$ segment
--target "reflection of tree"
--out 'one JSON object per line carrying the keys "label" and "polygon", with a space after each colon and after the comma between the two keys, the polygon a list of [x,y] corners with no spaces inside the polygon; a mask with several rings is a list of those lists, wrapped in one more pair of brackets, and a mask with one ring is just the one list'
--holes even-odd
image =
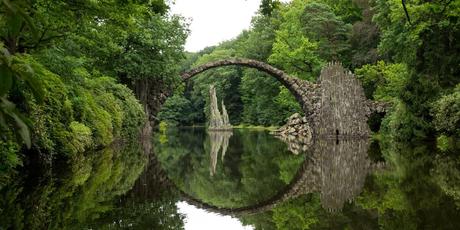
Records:
{"label": "reflection of tree", "polygon": [[[147,161],[147,156],[142,150],[142,146],[135,142],[126,142],[123,146],[105,149],[97,152],[90,152],[76,156],[67,165],[60,167],[55,166],[53,176],[40,171],[28,173],[0,189],[0,228],[11,229],[66,229],[70,228],[85,229],[92,225],[94,229],[102,229],[104,225],[109,226],[115,221],[122,219],[118,214],[124,211],[114,203],[115,199],[124,194],[132,188],[134,183],[141,173]],[[174,211],[175,204],[165,200],[162,204],[160,200],[152,206],[160,206],[167,211],[167,216],[162,216],[161,212],[154,213],[148,218],[158,221],[152,225],[165,221]],[[130,206],[126,204],[131,213],[149,212],[146,205]],[[135,224],[135,215],[130,218],[125,218]],[[116,216],[121,219],[108,218]],[[126,216],[130,215],[126,212]]]}
{"label": "reflection of tree", "polygon": [[210,169],[210,175],[213,176],[216,172],[216,168],[218,156],[220,149],[222,149],[222,157],[221,155],[222,162],[224,161],[224,157],[228,147],[230,137],[233,135],[233,131],[210,131],[208,132],[210,139],[210,143],[211,147],[210,156],[211,160]]}
{"label": "reflection of tree", "polygon": [[[421,229],[457,229],[460,224],[460,211],[452,198],[459,193],[458,176],[458,156],[447,156],[437,154],[434,146],[426,143],[419,143],[409,144],[384,141],[382,151],[385,162],[385,169],[375,171],[365,180],[359,176],[353,179],[346,177],[353,177],[365,168],[368,163],[355,150],[350,154],[344,154],[339,157],[330,152],[339,147],[331,143],[315,148],[316,153],[321,153],[323,157],[312,155],[310,159],[321,159],[318,164],[322,165],[321,170],[327,171],[325,179],[331,182],[322,182],[323,187],[320,192],[296,197],[280,204],[270,211],[242,218],[245,224],[269,225],[274,222],[278,229]],[[360,193],[356,190],[362,182],[364,187],[362,192],[337,212],[328,212],[321,207],[335,207],[340,201],[347,200],[354,194]],[[353,146],[345,142],[345,148],[338,149],[339,152],[362,148],[358,146]],[[375,164],[371,168],[375,167],[380,168],[383,164]],[[266,216],[263,220],[256,217],[260,215]],[[345,184],[353,184],[349,189]],[[318,171],[318,176],[324,172]],[[355,165],[351,168],[346,165]],[[345,194],[339,191],[343,189]]]}
{"label": "reflection of tree", "polygon": [[121,228],[170,230],[183,229],[183,222],[184,216],[178,212],[176,204],[179,198],[177,191],[171,185],[154,154],[150,159],[148,166],[137,180],[133,187],[129,192],[118,199],[116,206],[112,211],[105,213],[99,218],[89,225],[92,229],[97,229],[101,226],[105,226],[109,228]]}
{"label": "reflection of tree", "polygon": [[[392,229],[396,228],[403,229],[456,229],[460,224],[460,211],[446,191],[443,191],[443,183],[438,176],[445,175],[442,168],[446,166],[447,172],[451,170],[448,164],[441,166],[443,157],[436,152],[435,146],[429,143],[400,143],[385,141],[382,152],[390,169],[372,175],[362,195],[356,199],[357,204],[362,207],[368,209],[374,209],[378,211],[378,221],[380,226],[384,229]],[[436,158],[442,161],[435,161]],[[453,186],[455,182],[451,181]]]}
{"label": "reflection of tree", "polygon": [[456,204],[460,209],[460,156],[454,156],[448,156],[440,157],[435,160],[435,167],[433,173],[435,180],[442,190],[448,195],[455,199]]}

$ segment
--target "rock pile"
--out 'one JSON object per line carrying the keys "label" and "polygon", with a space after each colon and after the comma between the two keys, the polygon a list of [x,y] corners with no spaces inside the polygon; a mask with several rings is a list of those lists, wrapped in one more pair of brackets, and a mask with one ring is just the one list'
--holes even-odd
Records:
{"label": "rock pile", "polygon": [[286,124],[277,130],[271,133],[283,141],[288,144],[288,149],[296,155],[300,153],[308,150],[312,142],[312,131],[307,121],[306,117],[302,117],[297,112],[289,117]]}

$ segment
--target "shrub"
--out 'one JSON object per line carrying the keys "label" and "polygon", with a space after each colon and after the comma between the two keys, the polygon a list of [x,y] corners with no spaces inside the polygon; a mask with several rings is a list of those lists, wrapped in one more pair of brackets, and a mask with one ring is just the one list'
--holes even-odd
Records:
{"label": "shrub", "polygon": [[[42,103],[38,103],[32,91],[24,83],[17,85],[24,98],[20,108],[23,113],[31,121],[32,131],[32,143],[33,149],[47,159],[57,156],[74,156],[97,147],[106,147],[116,139],[135,138],[140,132],[140,128],[147,120],[142,107],[134,96],[131,90],[124,86],[116,83],[114,79],[107,77],[92,77],[85,69],[81,68],[72,72],[75,76],[70,79],[64,79],[48,70],[28,56],[24,56],[23,61],[31,65],[43,87],[43,98]],[[13,168],[21,163],[19,156],[22,145],[15,137],[11,130],[4,130],[12,135],[2,135],[0,141],[0,171],[6,171]]]}
{"label": "shrub", "polygon": [[431,112],[434,118],[433,122],[436,130],[442,133],[449,135],[453,135],[460,136],[460,84],[458,84],[452,93],[443,96],[432,104],[432,108]]}

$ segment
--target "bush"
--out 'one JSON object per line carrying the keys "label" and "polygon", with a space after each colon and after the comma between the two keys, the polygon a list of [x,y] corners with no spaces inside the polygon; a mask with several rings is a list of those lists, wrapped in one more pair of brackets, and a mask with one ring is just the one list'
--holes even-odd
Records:
{"label": "bush", "polygon": [[421,139],[426,138],[426,134],[430,132],[430,124],[426,121],[420,118],[415,116],[407,107],[404,103],[399,100],[395,100],[395,104],[391,111],[385,117],[382,121],[381,130],[383,135],[389,137],[394,140],[399,141],[409,141],[413,139]]}
{"label": "bush", "polygon": [[[76,78],[64,79],[49,71],[30,57],[24,56],[24,61],[30,64],[35,72],[35,77],[41,81],[43,88],[43,103],[38,103],[30,89],[24,84],[17,85],[24,96],[24,101],[20,108],[26,117],[30,118],[32,125],[32,148],[46,159],[50,159],[54,156],[72,156],[99,147],[104,147],[110,144],[116,139],[135,138],[140,132],[140,128],[147,120],[142,107],[134,96],[131,90],[124,86],[116,83],[114,79],[107,77],[92,77],[85,69],[79,68],[78,71],[72,71]],[[12,169],[21,163],[19,156],[22,144],[15,139],[13,135],[2,135],[0,142],[0,170]]]}
{"label": "bush", "polygon": [[432,104],[432,108],[431,112],[434,118],[433,122],[436,130],[440,132],[445,134],[450,135],[460,136],[460,84],[458,84],[452,93],[443,96]]}
{"label": "bush", "polygon": [[70,127],[72,134],[72,141],[71,145],[74,146],[74,151],[77,152],[83,152],[88,149],[92,146],[93,139],[92,138],[92,133],[91,129],[86,126],[85,125],[75,121],[71,122]]}
{"label": "bush", "polygon": [[398,63],[396,64],[389,64],[382,61],[380,61],[373,65],[365,65],[360,68],[355,70],[359,80],[362,82],[365,93],[367,97],[372,99],[386,101],[390,101],[394,98],[398,97],[407,81],[409,74],[406,65]]}

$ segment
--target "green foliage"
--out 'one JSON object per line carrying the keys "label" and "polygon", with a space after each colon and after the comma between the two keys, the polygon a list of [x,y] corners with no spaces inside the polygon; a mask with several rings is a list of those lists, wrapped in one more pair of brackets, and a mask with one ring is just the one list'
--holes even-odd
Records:
{"label": "green foliage", "polygon": [[319,44],[312,38],[310,38],[303,33],[303,28],[304,28],[300,19],[309,1],[294,0],[288,5],[280,9],[281,22],[277,31],[275,41],[273,45],[272,53],[269,58],[269,62],[279,67],[293,75],[303,79],[314,79],[322,66],[324,61],[315,53],[318,49]]}
{"label": "green foliage", "polygon": [[[146,79],[162,80],[169,87],[178,81],[178,63],[182,58],[183,45],[188,32],[183,19],[179,17],[166,15],[168,7],[163,0],[147,1],[98,1],[64,2],[20,0],[12,1],[0,1],[0,50],[0,101],[1,145],[8,146],[8,157],[1,159],[14,159],[10,166],[16,165],[19,152],[39,154],[42,159],[52,159],[63,155],[70,156],[95,148],[106,146],[116,139],[131,138],[138,136],[140,127],[146,120],[143,110],[130,89],[117,83],[114,78],[134,89],[135,81]],[[33,149],[29,150],[21,149],[22,142]],[[12,147],[11,142],[18,142],[17,147]],[[11,154],[16,154],[17,158],[12,158]]]}
{"label": "green foliage", "polygon": [[[430,107],[439,97],[442,92],[448,91],[459,83],[459,71],[458,64],[460,60],[458,54],[460,48],[458,40],[460,31],[460,6],[458,1],[407,1],[407,7],[412,23],[408,23],[400,1],[394,0],[390,1],[376,0],[373,5],[377,10],[374,18],[382,33],[379,51],[384,55],[397,62],[406,63],[409,68],[410,75],[404,87],[403,92],[400,97],[407,107],[407,112],[417,119],[412,119],[417,127],[422,122],[415,123],[419,120],[424,122],[425,135],[432,135],[433,123],[430,114]],[[407,127],[414,124],[407,123]]]}
{"label": "green foliage", "polygon": [[404,64],[388,64],[383,61],[379,61],[374,65],[365,65],[355,71],[362,83],[365,91],[366,96],[371,99],[382,101],[386,101],[390,102],[398,97],[402,92],[405,85],[408,80],[408,76],[409,74],[407,68]]}
{"label": "green foliage", "polygon": [[22,157],[18,154],[20,147],[18,143],[11,137],[12,135],[11,131],[2,131],[2,136],[0,140],[0,189],[2,184],[3,184],[8,180],[12,170],[15,167],[22,164]]}
{"label": "green foliage", "polygon": [[351,0],[353,1],[347,0],[324,0],[326,1],[321,1],[327,4],[332,8],[335,15],[339,15],[344,22],[349,23],[353,23],[362,20],[362,10],[363,12],[362,5],[363,5],[368,1],[364,0]]}
{"label": "green foliage", "polygon": [[273,211],[273,219],[276,223],[277,229],[284,230],[299,230],[310,229],[312,225],[313,225],[319,222],[319,217],[316,212],[321,209],[320,199],[318,195],[314,195],[309,197],[305,196],[286,202],[281,205],[276,207]]}
{"label": "green foliage", "polygon": [[448,137],[444,135],[442,135],[436,138],[436,144],[437,148],[441,150],[442,151],[447,151],[449,147],[450,142]]}
{"label": "green foliage", "polygon": [[[36,104],[31,100],[27,100],[34,126],[34,133],[37,133],[35,142],[43,153],[51,155],[58,155],[62,154],[71,155],[96,147],[106,146],[118,138],[133,138],[137,136],[141,125],[146,119],[142,108],[129,90],[124,86],[116,84],[112,78],[104,77],[92,78],[83,68],[73,73],[80,73],[78,82],[63,82],[60,77],[48,71],[34,61],[30,60],[40,72],[40,77],[43,82],[45,91],[44,104]],[[90,129],[88,133],[86,128]]]}
{"label": "green foliage", "polygon": [[382,133],[387,136],[392,137],[399,141],[407,141],[416,138],[422,139],[427,137],[427,135],[430,131],[428,122],[416,116],[408,110],[407,105],[400,101],[396,101],[390,111],[382,121]]}
{"label": "green foliage", "polygon": [[442,97],[433,103],[432,112],[434,119],[434,125],[437,131],[444,133],[448,135],[453,135],[460,136],[460,84],[453,90],[455,91]]}
{"label": "green foliage", "polygon": [[331,7],[325,4],[313,1],[305,6],[304,11],[300,17],[300,22],[305,36],[318,43],[318,49],[316,53],[319,57],[326,61],[339,60],[348,66],[349,61],[349,45],[348,41],[351,28],[351,24],[346,24],[340,17],[336,16]]}
{"label": "green foliage", "polygon": [[70,123],[70,129],[72,133],[72,136],[77,137],[73,139],[73,141],[72,145],[74,146],[75,150],[74,152],[83,152],[87,149],[92,145],[92,137],[91,139],[92,134],[91,129],[84,125],[75,121],[74,121]]}
{"label": "green foliage", "polygon": [[[0,41],[0,80],[2,84],[0,87],[0,130],[5,132],[10,129],[14,130],[16,135],[20,137],[20,140],[24,142],[29,149],[31,146],[30,127],[30,123],[26,117],[17,109],[15,104],[8,100],[8,94],[20,85],[24,84],[27,85],[28,89],[32,91],[35,98],[38,102],[43,102],[43,91],[40,80],[36,76],[35,71],[25,60],[25,56],[15,55],[11,55],[7,49],[3,45]],[[16,89],[13,93],[17,93]]]}
{"label": "green foliage", "polygon": [[180,124],[187,124],[190,118],[190,114],[192,110],[190,101],[186,98],[179,96],[176,94],[171,97],[167,99],[158,115],[158,119],[160,119],[163,123],[167,123],[173,126]]}
{"label": "green foliage", "polygon": [[[278,81],[265,73],[261,73],[255,70],[245,70],[241,83],[240,90],[243,92],[242,99],[244,106],[242,115],[242,119],[246,124],[261,125],[267,126],[272,125],[280,125],[284,120],[287,111],[283,110],[285,108],[278,106],[277,102],[280,103],[286,102],[290,104],[291,102],[289,97],[277,97],[280,93],[281,85]],[[294,104],[296,103],[294,99]]]}
{"label": "green foliage", "polygon": [[260,6],[260,10],[263,15],[271,16],[272,13],[275,9],[279,7],[280,3],[278,0],[262,0]]}

